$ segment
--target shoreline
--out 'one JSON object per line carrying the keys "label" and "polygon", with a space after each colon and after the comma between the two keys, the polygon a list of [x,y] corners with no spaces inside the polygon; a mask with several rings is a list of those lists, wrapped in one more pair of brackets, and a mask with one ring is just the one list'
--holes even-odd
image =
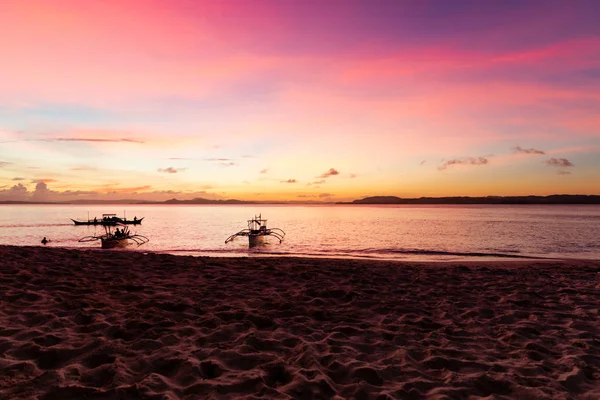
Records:
{"label": "shoreline", "polygon": [[[174,251],[166,250],[146,250],[142,247],[130,247],[125,249],[113,249],[113,251],[136,253],[142,253],[165,254],[177,257],[216,258],[232,259],[245,258],[272,258],[277,259],[296,258],[322,260],[353,260],[369,262],[376,261],[394,262],[411,264],[418,263],[466,263],[475,264],[479,263],[530,262],[544,261],[563,262],[600,262],[600,259],[587,258],[551,257],[513,254],[455,253],[439,254],[435,251],[427,252],[406,253],[416,258],[405,258],[364,255],[344,255],[340,254],[330,255],[290,253],[266,253],[249,251],[241,253],[226,251],[202,251],[178,250]],[[98,247],[82,247],[25,245],[27,246],[0,244],[0,247],[37,248],[48,248],[81,251],[107,251]],[[446,257],[437,259],[425,257],[427,256]]]}
{"label": "shoreline", "polygon": [[0,246],[0,398],[157,398],[189,399],[201,397],[274,398],[465,398],[471,396],[506,398],[600,398],[600,260],[536,260],[398,261],[330,258],[181,256],[139,251]]}

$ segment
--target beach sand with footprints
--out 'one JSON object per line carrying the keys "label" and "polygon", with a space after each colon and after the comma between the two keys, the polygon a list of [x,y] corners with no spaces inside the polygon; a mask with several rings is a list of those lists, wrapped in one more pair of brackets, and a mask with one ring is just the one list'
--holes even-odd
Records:
{"label": "beach sand with footprints", "polygon": [[528,399],[600,399],[600,262],[535,260],[428,263],[338,259],[186,257],[130,251],[87,251],[52,248],[0,246],[0,399],[193,399],[197,398],[414,399],[511,398]]}

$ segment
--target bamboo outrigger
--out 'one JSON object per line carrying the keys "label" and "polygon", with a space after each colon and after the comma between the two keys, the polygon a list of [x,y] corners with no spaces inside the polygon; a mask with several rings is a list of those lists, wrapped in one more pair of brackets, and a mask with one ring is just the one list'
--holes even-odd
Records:
{"label": "bamboo outrigger", "polygon": [[243,236],[247,236],[249,240],[249,247],[253,247],[263,243],[263,239],[267,236],[273,236],[278,239],[280,244],[285,236],[285,232],[279,228],[267,229],[267,220],[261,218],[261,214],[259,216],[247,221],[248,223],[248,228],[240,231],[227,238],[225,242],[226,244],[238,237]]}
{"label": "bamboo outrigger", "polygon": [[[140,235],[131,233],[126,225],[118,223],[114,232],[112,225],[103,225],[105,231],[105,235],[95,236],[87,236],[79,239],[79,242],[90,242],[100,240],[102,249],[121,248],[127,247],[134,242],[138,246],[139,246],[150,241],[147,237]],[[118,230],[120,226],[122,230]]]}

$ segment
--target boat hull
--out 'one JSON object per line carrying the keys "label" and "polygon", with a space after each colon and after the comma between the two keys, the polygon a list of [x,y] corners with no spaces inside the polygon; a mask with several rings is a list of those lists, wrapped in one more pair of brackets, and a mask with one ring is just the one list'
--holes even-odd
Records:
{"label": "boat hull", "polygon": [[249,246],[252,247],[259,246],[264,244],[264,235],[254,235],[250,234],[252,235],[248,235],[249,241]]}
{"label": "boat hull", "polygon": [[117,223],[122,224],[133,225],[137,225],[141,224],[141,223],[144,218],[142,216],[142,218],[135,220],[113,220],[105,221],[101,220],[93,221],[95,220],[85,221],[79,221],[71,219],[74,223],[76,225],[96,225],[111,226],[115,226]]}
{"label": "boat hull", "polygon": [[101,245],[103,249],[124,248],[129,246],[129,240],[127,239],[101,239]]}

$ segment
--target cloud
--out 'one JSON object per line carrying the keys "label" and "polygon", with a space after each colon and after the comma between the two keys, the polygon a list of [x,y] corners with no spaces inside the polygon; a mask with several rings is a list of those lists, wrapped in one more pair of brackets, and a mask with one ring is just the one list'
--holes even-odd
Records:
{"label": "cloud", "polygon": [[336,169],[332,168],[331,167],[328,171],[318,176],[318,178],[327,178],[331,176],[338,175],[339,175],[339,173]]}
{"label": "cloud", "polygon": [[328,193],[322,193],[317,197],[322,198],[328,198],[332,196],[332,194]]}
{"label": "cloud", "polygon": [[170,167],[166,168],[160,168],[156,171],[163,173],[167,173],[172,174],[187,170],[185,169],[187,168],[179,168]]}
{"label": "cloud", "polygon": [[438,168],[438,170],[444,170],[451,166],[458,165],[486,165],[490,161],[485,157],[469,157],[467,158],[457,159],[453,159],[445,162],[441,164]]}
{"label": "cloud", "polygon": [[124,142],[127,143],[144,143],[144,141],[138,139],[124,138],[116,138],[112,139],[102,138],[75,138],[55,137],[57,138],[37,139],[32,139],[29,141],[48,141],[46,142],[54,141],[77,142],[91,142],[112,143]]}
{"label": "cloud", "polygon": [[89,166],[75,166],[75,167],[68,168],[73,171],[81,171],[96,170],[97,168]]}
{"label": "cloud", "polygon": [[426,160],[424,160],[420,162],[420,165],[424,165],[426,162]]}
{"label": "cloud", "polygon": [[549,158],[551,159],[545,161],[545,164],[549,166],[558,167],[560,168],[565,167],[573,167],[574,165],[568,160],[564,158]]}
{"label": "cloud", "polygon": [[263,169],[260,171],[260,174],[267,174],[267,173],[269,169],[267,168]]}
{"label": "cloud", "polygon": [[562,175],[571,175],[572,173],[568,171],[563,170],[559,170],[558,169],[557,174]]}
{"label": "cloud", "polygon": [[[32,195],[32,199],[35,201],[48,201],[51,195],[53,194],[51,190],[48,189],[47,185],[43,180],[39,180],[36,186],[35,190]],[[53,181],[55,180],[51,180],[49,181]]]}
{"label": "cloud", "polygon": [[0,168],[10,164],[11,164],[13,163],[2,161],[0,161]]}
{"label": "cloud", "polygon": [[297,180],[295,179],[287,179],[289,180],[281,181],[281,183],[297,183]]}
{"label": "cloud", "polygon": [[16,181],[21,181],[26,180],[26,178],[20,177],[16,177],[11,180]]}
{"label": "cloud", "polygon": [[45,184],[48,183],[52,183],[57,182],[57,180],[48,178],[44,179],[33,179],[31,182],[39,185],[41,183]]}
{"label": "cloud", "polygon": [[146,190],[153,188],[149,185],[142,185],[144,186],[131,187],[117,188],[110,187],[105,190],[105,194],[135,194],[141,191],[148,191]]}
{"label": "cloud", "polygon": [[[43,182],[38,182],[34,191],[28,191],[27,187],[20,183],[8,189],[0,189],[0,201],[41,201],[56,202],[80,200],[97,200],[101,201],[126,199],[133,200],[163,201],[175,198],[182,200],[188,200],[200,197],[210,199],[223,199],[223,197],[213,193],[206,192],[205,190],[197,191],[175,191],[171,190],[161,191],[151,191],[151,186],[148,185],[135,187],[122,187],[106,185],[99,189],[90,191],[74,190],[58,191],[52,190]],[[211,185],[203,185],[201,189],[212,189]]]}
{"label": "cloud", "polygon": [[350,173],[348,177],[348,178],[352,179],[357,177],[358,175],[354,173]]}
{"label": "cloud", "polygon": [[27,188],[20,183],[15,185],[9,189],[0,191],[0,200],[17,201],[24,201],[28,200],[29,193]]}
{"label": "cloud", "polygon": [[296,196],[299,198],[312,198],[316,196],[312,195],[304,194],[300,194]]}
{"label": "cloud", "polygon": [[202,160],[207,161],[216,162],[220,165],[226,167],[234,166],[238,165],[233,159],[227,158],[205,158]]}
{"label": "cloud", "polygon": [[533,148],[527,149],[521,148],[520,146],[516,146],[512,148],[512,149],[514,153],[522,154],[537,155],[541,155],[545,154],[545,152],[540,150],[534,149]]}
{"label": "cloud", "polygon": [[312,184],[316,185],[325,183],[326,182],[324,179],[322,180],[315,181],[310,184]]}

